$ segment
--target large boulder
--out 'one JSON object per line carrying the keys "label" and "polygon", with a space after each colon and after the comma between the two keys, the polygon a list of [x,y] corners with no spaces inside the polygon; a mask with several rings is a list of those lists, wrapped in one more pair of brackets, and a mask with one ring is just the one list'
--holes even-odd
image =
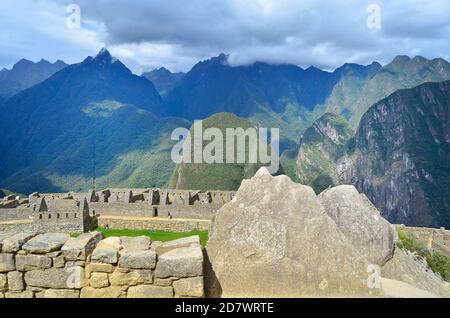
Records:
{"label": "large boulder", "polygon": [[368,282],[368,263],[365,259],[341,231],[331,217],[326,214],[312,188],[294,183],[286,176],[272,177],[266,168],[261,168],[252,179],[243,181],[234,199],[219,210],[212,225],[212,229],[206,249],[210,264],[207,274],[207,296],[240,297],[307,297],[360,296],[379,295],[380,289],[370,289]]}
{"label": "large boulder", "polygon": [[364,194],[360,194],[354,186],[348,185],[343,185],[326,190],[319,195],[319,200],[324,208],[329,217],[333,219],[341,231],[370,263],[382,266],[393,257],[395,231],[392,225],[380,215],[379,211],[375,207]]}

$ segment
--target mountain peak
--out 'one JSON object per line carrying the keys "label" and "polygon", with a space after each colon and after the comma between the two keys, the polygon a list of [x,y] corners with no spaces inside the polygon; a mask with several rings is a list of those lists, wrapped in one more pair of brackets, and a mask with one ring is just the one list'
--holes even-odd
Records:
{"label": "mountain peak", "polygon": [[97,61],[101,61],[109,63],[112,63],[116,61],[116,59],[112,57],[112,56],[109,51],[105,48],[102,48],[99,52],[95,57],[94,60]]}
{"label": "mountain peak", "polygon": [[14,64],[13,68],[26,66],[34,64],[32,61],[26,59],[22,59],[20,60],[15,64]]}

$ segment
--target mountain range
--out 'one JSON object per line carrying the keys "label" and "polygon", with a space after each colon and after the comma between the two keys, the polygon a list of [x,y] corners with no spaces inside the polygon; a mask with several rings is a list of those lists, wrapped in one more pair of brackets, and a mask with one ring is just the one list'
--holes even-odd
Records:
{"label": "mountain range", "polygon": [[2,112],[8,115],[0,117],[0,157],[0,178],[7,189],[18,189],[23,193],[29,193],[33,191],[61,191],[71,189],[84,189],[92,187],[92,180],[94,176],[98,177],[96,181],[98,186],[163,186],[169,178],[174,166],[170,158],[171,145],[169,136],[172,130],[178,127],[189,127],[190,123],[184,119],[168,118],[162,119],[159,115],[166,112],[164,103],[151,82],[142,77],[134,75],[119,61],[115,59],[105,49],[94,58],[89,57],[81,63],[69,66],[44,81],[8,99],[1,107]]}
{"label": "mountain range", "polygon": [[59,60],[54,63],[51,63],[43,59],[36,63],[30,61],[25,59],[22,59],[13,66],[11,70],[5,69],[0,70],[0,100],[8,98],[45,80],[55,73],[69,65]]}
{"label": "mountain range", "polygon": [[[331,184],[352,183],[368,195],[391,220],[412,224],[446,222],[445,211],[448,207],[448,199],[437,198],[432,209],[427,205],[394,210],[410,196],[394,191],[400,183],[411,182],[404,172],[401,177],[389,179],[394,185],[387,189],[400,197],[394,202],[378,184],[389,184],[377,174],[393,174],[398,164],[387,164],[384,157],[370,156],[375,149],[364,147],[364,133],[368,139],[380,126],[371,127],[370,114],[376,119],[387,114],[373,111],[379,101],[391,103],[392,94],[401,89],[410,89],[427,82],[442,82],[450,79],[450,64],[442,59],[428,60],[422,57],[399,56],[384,67],[375,61],[369,65],[345,64],[332,72],[310,67],[305,69],[295,65],[275,65],[259,62],[243,66],[231,66],[225,54],[198,63],[187,73],[173,73],[163,67],[138,77],[104,48],[96,57],[89,57],[80,63],[68,66],[61,62],[53,64],[43,61],[35,63],[22,73],[26,62],[20,61],[9,71],[0,71],[0,87],[7,93],[0,93],[0,147],[0,187],[27,194],[36,191],[75,191],[106,187],[191,187],[236,190],[242,179],[251,175],[254,169],[248,166],[203,168],[192,166],[175,165],[170,158],[170,151],[175,142],[170,137],[174,128],[190,128],[194,119],[202,119],[214,126],[230,123],[251,127],[280,128],[281,171],[297,181],[311,185],[319,192]],[[434,100],[449,104],[445,94],[438,88],[431,88],[422,94],[406,93],[406,100],[396,110],[405,112],[409,104],[423,103],[423,107],[415,106],[414,120],[408,117],[415,125],[428,118],[421,135],[412,134],[421,146],[423,137],[430,141],[429,132],[447,123],[448,113],[433,104]],[[439,187],[445,190],[449,182],[445,183],[448,166],[442,163],[450,140],[440,138],[441,147],[437,150],[424,143],[419,162],[425,162],[427,153],[437,159],[436,165],[425,163],[425,168]],[[383,127],[382,141],[396,138],[397,125]],[[427,117],[429,108],[445,112],[439,116]],[[375,164],[363,161],[366,155],[381,167],[370,171]],[[423,189],[424,202],[432,197]],[[407,148],[409,164],[414,150]],[[12,77],[23,86],[12,85]]]}
{"label": "mountain range", "polygon": [[302,183],[312,185],[318,193],[330,186],[341,184],[353,184],[376,205],[387,219],[394,223],[429,227],[450,226],[450,81],[436,83],[426,83],[411,89],[400,90],[375,104],[365,113],[355,134],[352,133],[351,126],[344,118],[333,114],[327,114],[317,120],[305,134],[299,151],[297,165],[297,175]]}

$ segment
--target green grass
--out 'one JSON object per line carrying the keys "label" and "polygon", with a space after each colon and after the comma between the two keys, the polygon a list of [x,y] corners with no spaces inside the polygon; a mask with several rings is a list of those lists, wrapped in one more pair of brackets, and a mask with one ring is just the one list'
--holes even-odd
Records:
{"label": "green grass", "polygon": [[398,247],[404,250],[407,250],[416,254],[425,259],[428,265],[435,273],[439,273],[444,280],[450,282],[450,258],[447,256],[439,252],[431,252],[426,248],[424,244],[419,241],[413,234],[407,233],[399,228],[397,228],[398,235],[400,240],[397,244]]}
{"label": "green grass", "polygon": [[146,230],[140,230],[118,229],[108,229],[99,227],[95,230],[102,233],[106,237],[117,237],[124,236],[133,237],[142,236],[146,236],[150,237],[154,241],[169,241],[186,237],[197,235],[200,237],[201,245],[205,246],[208,240],[208,231],[201,231],[181,232],[183,233],[175,232],[154,231]]}

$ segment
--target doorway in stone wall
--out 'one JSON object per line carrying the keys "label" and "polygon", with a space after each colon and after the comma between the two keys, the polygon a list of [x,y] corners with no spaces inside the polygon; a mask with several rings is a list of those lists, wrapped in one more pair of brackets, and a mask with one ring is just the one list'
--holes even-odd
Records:
{"label": "doorway in stone wall", "polygon": [[158,217],[158,208],[157,207],[153,207],[153,217]]}

